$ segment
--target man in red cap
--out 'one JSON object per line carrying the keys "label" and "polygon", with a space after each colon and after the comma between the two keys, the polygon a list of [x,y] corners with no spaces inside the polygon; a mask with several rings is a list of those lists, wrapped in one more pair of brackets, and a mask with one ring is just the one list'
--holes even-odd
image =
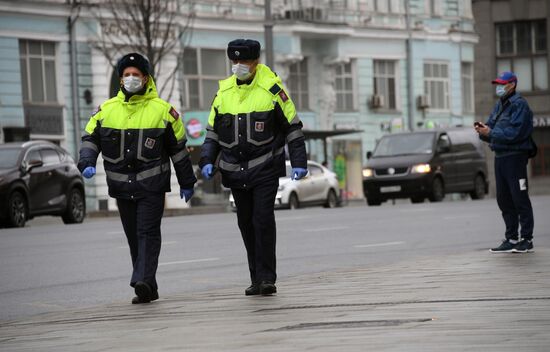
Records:
{"label": "man in red cap", "polygon": [[[534,156],[533,151],[536,147],[531,137],[533,129],[533,114],[526,100],[516,91],[517,77],[513,72],[502,72],[498,78],[492,81],[496,88],[495,92],[499,99],[486,123],[475,122],[474,127],[482,140],[488,142],[495,155],[495,171],[497,202],[502,214],[506,228],[505,239],[500,246],[489,250],[494,253],[518,252],[523,253],[533,251],[533,230],[534,224],[532,208],[528,193],[527,164],[528,158]],[[521,236],[519,236],[518,229],[521,224]]]}

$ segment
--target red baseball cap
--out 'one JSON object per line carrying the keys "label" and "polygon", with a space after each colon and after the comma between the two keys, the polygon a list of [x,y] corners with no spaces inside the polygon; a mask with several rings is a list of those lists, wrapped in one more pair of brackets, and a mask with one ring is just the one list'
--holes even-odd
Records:
{"label": "red baseball cap", "polygon": [[515,74],[513,72],[509,71],[505,71],[500,74],[497,78],[492,81],[492,84],[500,84],[504,85],[513,82],[517,82],[517,78]]}

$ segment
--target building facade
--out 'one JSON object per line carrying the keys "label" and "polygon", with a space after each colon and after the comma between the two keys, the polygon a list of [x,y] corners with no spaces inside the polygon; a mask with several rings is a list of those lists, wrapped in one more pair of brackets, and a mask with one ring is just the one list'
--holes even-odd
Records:
{"label": "building facade", "polygon": [[477,120],[485,121],[497,98],[493,87],[490,82],[500,72],[510,70],[515,72],[518,77],[518,90],[527,100],[534,114],[534,131],[533,136],[538,146],[538,155],[529,161],[530,183],[530,194],[548,194],[550,189],[550,76],[550,2],[545,0],[473,0],[473,9],[476,25],[480,38],[475,50],[476,97],[475,102]]}
{"label": "building facade", "polygon": [[[310,160],[326,161],[339,175],[345,198],[362,198],[362,166],[366,161],[365,152],[373,149],[377,139],[386,133],[437,126],[471,125],[475,118],[474,71],[474,48],[478,38],[475,32],[471,4],[469,0],[358,0],[324,1],[272,0],[274,69],[282,79],[296,105],[305,130],[330,133],[346,130],[357,132],[327,138],[327,140],[309,139],[307,145]],[[0,1],[0,71],[0,123],[6,141],[13,134],[28,132],[31,139],[43,138],[55,141],[77,156],[79,134],[94,108],[110,96],[114,85],[112,64],[91,43],[104,28],[77,2],[59,0],[39,1]],[[191,26],[181,41],[183,53],[165,64],[177,67],[175,92],[169,100],[184,116],[193,161],[197,163],[211,102],[217,90],[217,81],[230,75],[230,64],[225,53],[227,43],[236,38],[251,38],[263,43],[262,60],[266,55],[264,42],[265,0],[203,0],[179,6],[181,20],[193,14]],[[87,184],[88,206],[90,210],[114,208],[114,202],[108,200],[104,178],[100,167],[97,176]],[[219,184],[204,182],[202,195],[219,194]],[[160,84],[169,77],[155,77]],[[176,199],[168,206],[179,206]]]}

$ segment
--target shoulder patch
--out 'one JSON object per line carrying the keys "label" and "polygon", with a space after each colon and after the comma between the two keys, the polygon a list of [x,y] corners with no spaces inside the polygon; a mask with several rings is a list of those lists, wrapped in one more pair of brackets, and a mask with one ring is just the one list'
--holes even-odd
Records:
{"label": "shoulder patch", "polygon": [[279,95],[282,101],[285,102],[289,99],[285,92],[281,89],[279,93]]}
{"label": "shoulder patch", "polygon": [[277,95],[282,89],[278,84],[274,84],[269,90],[273,95]]}
{"label": "shoulder patch", "polygon": [[94,116],[101,111],[101,106],[98,106],[93,112],[91,116],[93,117]]}
{"label": "shoulder patch", "polygon": [[176,120],[178,120],[179,116],[180,116],[178,112],[172,107],[171,107],[169,111],[169,114]]}

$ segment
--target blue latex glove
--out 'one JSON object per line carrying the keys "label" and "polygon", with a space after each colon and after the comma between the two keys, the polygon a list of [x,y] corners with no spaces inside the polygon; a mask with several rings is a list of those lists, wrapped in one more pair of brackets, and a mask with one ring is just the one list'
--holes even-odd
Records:
{"label": "blue latex glove", "polygon": [[291,179],[294,180],[299,180],[306,176],[307,174],[307,169],[301,168],[292,168]]}
{"label": "blue latex glove", "polygon": [[202,175],[206,180],[210,180],[212,178],[213,172],[213,165],[211,164],[206,164],[202,169],[201,171]]}
{"label": "blue latex glove", "polygon": [[192,188],[188,188],[190,189],[180,189],[180,197],[181,199],[185,199],[185,202],[188,202],[192,197],[194,193],[194,189]]}
{"label": "blue latex glove", "polygon": [[93,177],[96,173],[96,168],[94,167],[88,166],[90,167],[86,167],[82,172],[83,177],[87,178],[88,179]]}

